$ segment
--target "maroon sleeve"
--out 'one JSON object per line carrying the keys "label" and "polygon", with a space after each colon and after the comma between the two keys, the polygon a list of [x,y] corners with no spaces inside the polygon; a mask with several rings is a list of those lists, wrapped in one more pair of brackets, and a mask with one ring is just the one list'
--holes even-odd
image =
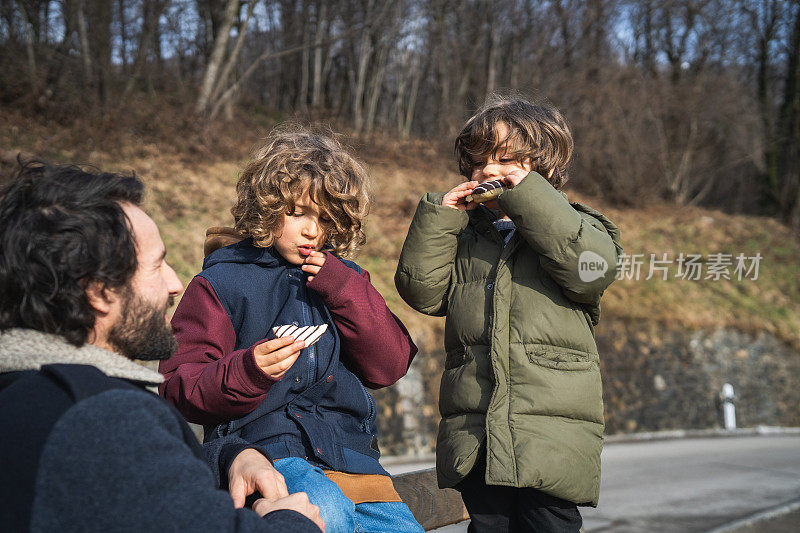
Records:
{"label": "maroon sleeve", "polygon": [[320,271],[307,285],[322,296],[341,335],[343,360],[347,361],[365,385],[373,389],[391,385],[406,374],[417,349],[402,322],[388,309],[382,296],[371,284],[368,272],[364,270],[359,274],[327,251],[326,260]]}
{"label": "maroon sleeve", "polygon": [[171,358],[160,363],[159,370],[166,379],[159,387],[159,393],[176,406],[181,413],[191,422],[209,425],[239,417],[252,411],[262,402],[273,381],[257,366],[253,353],[253,348],[234,350],[236,336],[228,315],[208,281],[197,275],[189,284],[172,318],[172,325],[179,345],[177,353]]}

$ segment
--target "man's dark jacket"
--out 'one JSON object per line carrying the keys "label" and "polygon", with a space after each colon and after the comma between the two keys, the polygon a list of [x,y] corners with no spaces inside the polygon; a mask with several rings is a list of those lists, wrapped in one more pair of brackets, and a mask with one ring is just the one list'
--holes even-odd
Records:
{"label": "man's dark jacket", "polygon": [[0,521],[3,531],[291,531],[319,532],[312,522],[295,511],[277,511],[262,518],[248,509],[236,509],[226,490],[228,466],[240,451],[252,445],[236,439],[221,440],[202,448],[177,410],[144,387],[156,385],[162,380],[159,374],[120,355],[87,344],[78,349],[59,337],[31,330],[13,329],[0,334],[0,421],[4,433],[0,443]]}

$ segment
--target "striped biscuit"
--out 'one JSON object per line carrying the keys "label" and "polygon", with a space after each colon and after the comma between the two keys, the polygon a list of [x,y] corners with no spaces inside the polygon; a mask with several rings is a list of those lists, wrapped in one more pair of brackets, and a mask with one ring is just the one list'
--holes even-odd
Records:
{"label": "striped biscuit", "polygon": [[464,198],[467,203],[471,202],[482,203],[496,198],[506,190],[506,188],[502,179],[498,179],[482,183],[475,187],[469,195]]}
{"label": "striped biscuit", "polygon": [[273,332],[277,338],[288,336],[293,336],[297,342],[301,340],[305,341],[305,347],[309,347],[319,340],[326,330],[328,326],[326,323],[322,325],[314,326],[299,326],[289,325],[277,326],[272,329]]}

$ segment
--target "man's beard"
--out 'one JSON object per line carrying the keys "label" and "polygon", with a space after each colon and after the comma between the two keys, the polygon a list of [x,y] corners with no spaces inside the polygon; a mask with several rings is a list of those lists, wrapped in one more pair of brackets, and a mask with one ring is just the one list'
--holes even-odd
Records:
{"label": "man's beard", "polygon": [[171,296],[163,307],[151,304],[134,294],[130,287],[126,287],[122,292],[123,302],[120,321],[111,328],[109,332],[108,341],[116,351],[130,359],[149,360],[162,360],[169,359],[177,350],[178,344],[173,334],[171,327],[165,320],[165,314],[168,307],[172,306],[175,298]]}

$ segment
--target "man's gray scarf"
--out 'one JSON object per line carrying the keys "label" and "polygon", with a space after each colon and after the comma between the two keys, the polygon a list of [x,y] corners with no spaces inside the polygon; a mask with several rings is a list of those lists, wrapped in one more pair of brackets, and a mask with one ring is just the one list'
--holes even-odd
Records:
{"label": "man's gray scarf", "polygon": [[28,329],[12,328],[0,334],[0,373],[24,370],[39,370],[42,366],[52,364],[78,364],[94,366],[110,377],[125,379],[152,385],[157,385],[163,382],[163,376],[157,372],[139,364],[119,354],[88,344],[78,347],[69,343],[61,336]]}

